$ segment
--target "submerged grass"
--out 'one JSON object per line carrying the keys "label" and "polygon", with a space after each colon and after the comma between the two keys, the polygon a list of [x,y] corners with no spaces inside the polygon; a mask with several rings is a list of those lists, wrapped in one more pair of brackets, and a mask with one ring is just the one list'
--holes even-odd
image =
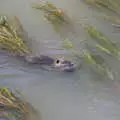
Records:
{"label": "submerged grass", "polygon": [[114,42],[108,38],[102,33],[95,28],[95,27],[91,25],[87,25],[85,28],[87,31],[90,37],[97,41],[99,43],[95,45],[96,48],[111,56],[116,57],[119,61],[120,59],[120,45],[118,43]]}
{"label": "submerged grass", "polygon": [[25,42],[22,38],[22,37],[19,32],[20,32],[20,30],[16,28],[12,22],[5,16],[0,16],[0,47],[8,51],[9,52],[17,53],[20,54],[27,53],[31,52],[27,46]]}
{"label": "submerged grass", "polygon": [[21,120],[21,119],[24,120],[30,120],[30,117],[31,111],[35,113],[36,110],[36,114],[37,113],[36,109],[29,103],[22,98],[23,97],[18,90],[13,92],[13,91],[7,88],[0,88],[0,114],[1,112],[0,116],[3,117],[8,117],[9,120],[11,117],[18,120],[20,119]]}
{"label": "submerged grass", "polygon": [[76,51],[73,53],[75,57],[76,57],[78,62],[79,62],[79,58],[80,59],[84,60],[80,63],[80,67],[82,63],[85,63],[86,65],[90,65],[93,70],[95,70],[95,71],[103,76],[107,76],[109,79],[114,80],[115,76],[113,75],[115,75],[111,68],[107,65],[103,57],[99,55],[98,55],[95,53],[91,51],[87,48],[82,49],[79,51],[77,51],[75,49],[75,46],[73,46],[73,43],[67,39],[68,40],[64,40],[66,41],[62,43],[66,45],[64,46],[68,49],[72,49]]}
{"label": "submerged grass", "polygon": [[74,47],[73,43],[71,43],[68,39],[64,39],[66,40],[63,40],[63,47],[65,47],[67,49],[73,49]]}
{"label": "submerged grass", "polygon": [[84,0],[86,3],[94,6],[100,9],[104,9],[108,10],[117,14],[119,14],[120,8],[120,6],[119,1],[113,0]]}
{"label": "submerged grass", "polygon": [[103,15],[102,18],[106,20],[114,23],[115,24],[112,24],[113,27],[118,28],[120,29],[120,18],[118,17],[119,18],[115,18],[111,16]]}
{"label": "submerged grass", "polygon": [[113,22],[117,24],[120,24],[120,18],[118,18],[120,17],[116,18],[112,16],[104,15],[101,16],[106,20]]}
{"label": "submerged grass", "polygon": [[46,1],[41,1],[40,3],[34,4],[32,6],[33,8],[41,10],[43,13],[44,11],[44,17],[55,27],[59,27],[61,25],[69,24],[68,23],[67,19],[66,21],[66,16],[63,10],[59,8],[55,7],[55,5],[50,2]]}
{"label": "submerged grass", "polygon": [[103,75],[107,75],[108,78],[112,80],[114,80],[114,76],[115,78],[113,71],[106,65],[104,60],[102,56],[98,55],[96,55],[93,53],[89,51],[88,51],[84,53],[84,58],[85,62],[91,65],[93,69],[97,72],[99,72],[99,74]]}

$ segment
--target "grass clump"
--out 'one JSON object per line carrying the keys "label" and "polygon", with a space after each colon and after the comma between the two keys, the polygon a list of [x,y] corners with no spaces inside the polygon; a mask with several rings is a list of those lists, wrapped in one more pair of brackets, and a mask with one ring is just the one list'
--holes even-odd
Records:
{"label": "grass clump", "polygon": [[31,111],[35,113],[35,112],[37,113],[36,109],[29,103],[23,99],[22,98],[22,97],[19,91],[14,91],[14,92],[11,90],[7,88],[0,88],[0,114],[1,112],[0,117],[5,117],[11,120],[12,117],[12,120],[13,120],[13,118],[17,120],[30,120],[30,117]]}
{"label": "grass clump", "polygon": [[54,27],[66,24],[67,23],[68,23],[65,17],[66,17],[63,10],[59,8],[55,7],[55,5],[50,2],[46,1],[43,1],[37,4],[33,4],[32,6],[33,8],[41,10],[43,13],[44,11],[44,16]]}
{"label": "grass clump", "polygon": [[0,47],[8,51],[8,52],[19,53],[17,54],[29,53],[30,51],[25,42],[22,38],[21,33],[20,35],[20,30],[15,26],[14,25],[10,20],[11,19],[9,19],[5,16],[0,16]]}

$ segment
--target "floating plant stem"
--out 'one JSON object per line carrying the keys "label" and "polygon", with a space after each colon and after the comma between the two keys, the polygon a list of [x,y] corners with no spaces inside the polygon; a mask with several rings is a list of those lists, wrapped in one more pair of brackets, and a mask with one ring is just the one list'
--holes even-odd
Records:
{"label": "floating plant stem", "polygon": [[88,33],[91,37],[96,38],[99,42],[103,41],[105,43],[111,43],[112,41],[105,36],[93,26],[88,24],[89,25],[86,25],[85,29],[86,28]]}
{"label": "floating plant stem", "polygon": [[60,9],[56,7],[51,3],[47,1],[45,1],[47,2],[43,1],[37,4],[33,4],[32,6],[33,8],[41,10],[43,13],[44,11],[44,16],[53,26],[57,26],[62,25],[67,23],[68,25],[68,21],[66,19],[65,14],[62,9]]}
{"label": "floating plant stem", "polygon": [[104,45],[96,44],[95,47],[100,50],[111,56],[113,56],[119,59],[119,51],[118,51],[115,49],[111,49],[109,45],[108,46],[106,45],[107,46]]}

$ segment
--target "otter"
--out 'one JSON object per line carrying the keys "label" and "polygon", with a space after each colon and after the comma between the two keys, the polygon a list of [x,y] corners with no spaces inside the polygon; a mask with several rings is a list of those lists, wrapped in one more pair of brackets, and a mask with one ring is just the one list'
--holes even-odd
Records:
{"label": "otter", "polygon": [[37,55],[26,54],[22,55],[17,55],[18,57],[22,57],[23,60],[29,64],[33,65],[31,64],[37,64],[43,66],[49,66],[49,68],[52,68],[50,70],[54,69],[55,70],[67,72],[74,72],[76,70],[76,66],[74,62],[73,64],[73,62],[69,60],[65,60],[64,58],[57,58],[55,59],[46,55]]}
{"label": "otter", "polygon": [[[43,66],[49,66],[49,67],[54,69],[57,70],[68,72],[72,72],[76,70],[76,65],[72,62],[68,60],[64,60],[63,58],[57,58],[55,59],[51,57],[43,55],[35,55],[23,53],[24,54],[20,53],[15,53],[15,56],[18,57],[22,58],[23,60],[29,64],[35,64]],[[15,16],[15,20],[17,23],[18,27],[20,31],[17,31],[17,34],[20,36],[22,36],[22,38],[29,38],[26,33],[27,33],[22,26],[18,18]],[[4,16],[5,17],[1,17],[0,24],[3,25],[6,23],[6,17]],[[3,50],[5,50],[4,47]]]}

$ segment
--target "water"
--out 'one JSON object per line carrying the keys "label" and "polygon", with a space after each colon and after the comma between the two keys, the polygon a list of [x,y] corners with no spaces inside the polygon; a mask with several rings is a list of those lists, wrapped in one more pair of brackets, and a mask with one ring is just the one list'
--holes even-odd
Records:
{"label": "water", "polygon": [[[23,91],[26,96],[31,103],[39,110],[41,114],[42,120],[103,120],[120,120],[120,93],[119,95],[120,89],[120,85],[119,81],[102,80],[101,76],[98,76],[91,71],[86,69],[79,72],[69,74],[65,73],[52,72],[48,72],[26,66],[19,61],[14,60],[14,58],[10,58],[6,55],[1,53],[0,56],[0,86],[7,86],[13,88],[18,88]],[[62,38],[57,34],[53,31],[51,25],[44,22],[40,12],[35,10],[31,8],[30,4],[36,1],[34,0],[0,0],[0,10],[4,14],[14,15],[18,16],[28,34],[31,39],[29,42],[31,47],[34,52],[41,53],[49,54],[53,53],[53,55],[61,56],[61,54],[66,54],[63,56],[67,56],[67,52],[63,51],[55,51],[61,49],[61,45],[60,45]],[[76,31],[74,35],[71,30],[67,32],[61,37],[65,38],[67,37],[80,47],[79,40],[83,40],[88,39],[84,32],[80,27],[79,22],[88,22],[98,26],[100,29],[112,38],[116,40],[120,37],[118,33],[110,33],[114,31],[110,24],[104,21],[93,18],[94,15],[98,15],[98,12],[85,5],[79,0],[50,0],[53,2],[59,7],[63,8],[67,13],[73,21],[74,26]],[[88,20],[85,20],[87,16]]]}

